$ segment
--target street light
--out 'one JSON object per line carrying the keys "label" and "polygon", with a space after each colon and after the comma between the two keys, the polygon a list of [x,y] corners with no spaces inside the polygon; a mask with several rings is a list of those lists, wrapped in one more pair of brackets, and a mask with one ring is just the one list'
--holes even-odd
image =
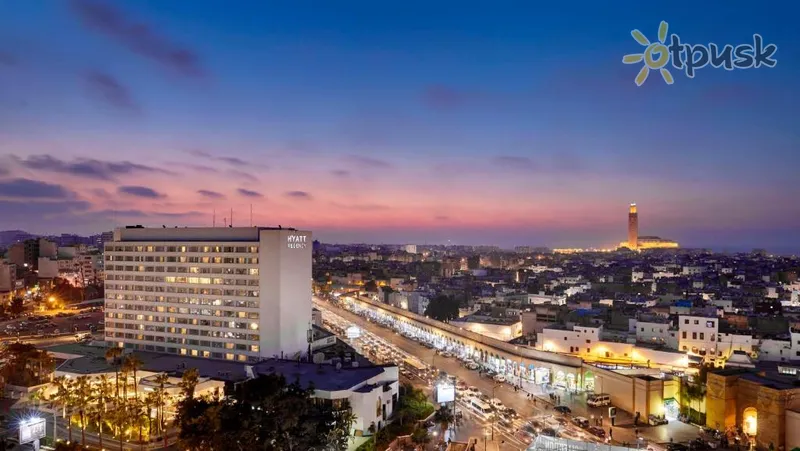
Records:
{"label": "street light", "polygon": [[[491,432],[492,441],[494,441],[494,431],[496,419],[497,415],[496,411],[492,417]],[[497,384],[492,387],[492,401],[495,397],[495,389],[499,387],[500,385],[501,384]]]}

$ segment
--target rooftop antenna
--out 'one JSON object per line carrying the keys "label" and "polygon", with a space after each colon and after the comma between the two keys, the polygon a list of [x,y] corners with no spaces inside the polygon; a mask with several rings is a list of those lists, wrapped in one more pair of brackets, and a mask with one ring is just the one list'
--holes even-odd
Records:
{"label": "rooftop antenna", "polygon": [[253,215],[252,202],[250,205],[250,227],[254,226],[253,225]]}
{"label": "rooftop antenna", "polygon": [[231,207],[230,212],[230,227],[234,226],[233,225],[233,211]]}
{"label": "rooftop antenna", "polygon": [[227,218],[223,218],[224,224],[224,226],[228,227],[227,226]]}
{"label": "rooftop antenna", "polygon": [[212,214],[212,227],[215,227],[215,209],[213,209]]}

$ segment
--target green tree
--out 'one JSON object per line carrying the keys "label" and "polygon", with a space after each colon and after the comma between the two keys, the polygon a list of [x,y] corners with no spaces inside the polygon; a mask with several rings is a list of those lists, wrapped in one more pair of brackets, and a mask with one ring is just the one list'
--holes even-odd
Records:
{"label": "green tree", "polygon": [[6,383],[13,385],[24,386],[28,387],[42,384],[48,382],[55,368],[55,361],[46,351],[37,349],[34,345],[23,343],[10,343],[0,354],[0,361],[4,362],[0,371]]}
{"label": "green tree", "polygon": [[[187,396],[178,403],[176,423],[179,427],[179,445],[181,449],[202,450],[237,449],[242,450],[258,449],[272,451],[290,451],[309,450],[326,446],[345,450],[353,417],[349,405],[335,405],[313,399],[313,387],[303,387],[298,383],[287,384],[283,377],[275,375],[266,375],[240,385],[233,399],[225,398],[193,397]],[[187,385],[183,394],[194,393]]]}
{"label": "green tree", "polygon": [[[139,399],[138,398],[138,382],[137,371],[142,368],[143,362],[135,355],[131,354],[124,360],[123,365],[124,371],[127,373],[131,373],[133,377],[134,390],[135,398]],[[127,377],[126,379],[126,385],[127,383]]]}
{"label": "green tree", "polygon": [[22,297],[17,296],[12,299],[9,309],[12,314],[16,316],[21,314],[25,311],[24,305],[24,301]]}
{"label": "green tree", "polygon": [[377,293],[378,291],[378,286],[376,281],[374,280],[370,280],[364,284],[364,291],[372,293]]}
{"label": "green tree", "polygon": [[436,411],[434,418],[434,421],[440,425],[441,431],[441,438],[443,441],[447,430],[454,420],[453,414],[450,408],[445,406]]}
{"label": "green tree", "polygon": [[428,430],[423,427],[419,427],[412,433],[411,438],[412,442],[418,446],[421,447],[430,442],[431,439],[428,433]]}
{"label": "green tree", "polygon": [[115,370],[115,397],[119,398],[120,363],[120,359],[122,355],[122,348],[117,347],[113,347],[106,350],[105,356],[106,360],[114,366]]}
{"label": "green tree", "polygon": [[425,315],[433,319],[446,322],[447,321],[458,318],[459,312],[460,302],[451,296],[439,295],[431,300],[426,310]]}
{"label": "green tree", "polygon": [[85,432],[87,420],[87,410],[93,397],[92,388],[89,377],[84,375],[77,378],[74,385],[74,397],[75,405],[78,411],[80,421],[81,435],[81,444],[85,446]]}

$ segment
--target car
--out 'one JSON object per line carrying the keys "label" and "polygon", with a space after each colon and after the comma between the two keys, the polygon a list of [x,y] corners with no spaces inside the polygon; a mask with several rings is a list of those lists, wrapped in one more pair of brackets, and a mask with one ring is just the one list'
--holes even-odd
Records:
{"label": "car", "polygon": [[584,429],[588,428],[590,426],[590,422],[587,418],[578,416],[573,418],[572,421],[574,424]]}
{"label": "car", "polygon": [[466,390],[469,395],[474,396],[478,396],[481,394],[480,390],[476,387],[472,386],[468,386]]}
{"label": "car", "polygon": [[491,406],[495,409],[499,411],[504,409],[505,407],[501,401],[497,398],[492,398],[490,401]]}
{"label": "car", "polygon": [[459,380],[456,384],[456,389],[459,391],[466,391],[468,387],[464,381]]}
{"label": "car", "polygon": [[518,439],[524,443],[531,443],[535,437],[535,434],[522,430],[518,430],[514,435],[514,437]]}
{"label": "car", "polygon": [[654,426],[664,425],[669,423],[669,421],[664,417],[658,416],[652,414],[648,416],[649,423]]}
{"label": "car", "polygon": [[540,434],[545,436],[552,437],[558,437],[558,434],[555,429],[548,427],[546,427],[541,430]]}
{"label": "car", "polygon": [[519,416],[516,411],[512,408],[508,408],[508,407],[504,409],[503,410],[503,414],[511,418],[519,418]]}
{"label": "car", "polygon": [[513,422],[510,418],[500,415],[502,416],[498,416],[496,420],[498,424],[499,424],[507,428],[511,428],[513,426]]}
{"label": "car", "polygon": [[565,415],[571,414],[571,410],[568,406],[558,405],[560,406],[555,406],[553,409],[557,412],[562,414]]}
{"label": "car", "polygon": [[606,434],[605,430],[603,428],[596,426],[591,426],[587,428],[587,431],[593,435],[600,438],[605,438]]}
{"label": "car", "polygon": [[497,374],[493,376],[493,380],[497,382],[505,382],[506,380],[505,376],[501,374]]}
{"label": "car", "polygon": [[466,364],[466,368],[470,369],[468,370],[474,370],[472,371],[479,369],[479,365],[478,364],[474,362],[471,362]]}

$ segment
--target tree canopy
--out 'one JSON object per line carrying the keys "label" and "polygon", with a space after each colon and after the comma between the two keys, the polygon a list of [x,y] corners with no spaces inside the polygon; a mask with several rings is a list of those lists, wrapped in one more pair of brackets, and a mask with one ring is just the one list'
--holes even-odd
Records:
{"label": "tree canopy", "polygon": [[447,321],[458,318],[459,312],[460,302],[456,299],[452,297],[443,295],[440,295],[431,300],[425,312],[425,315],[436,320],[443,321]]}
{"label": "tree canopy", "polygon": [[55,370],[55,361],[46,351],[37,349],[36,347],[30,344],[20,343],[10,343],[0,355],[0,359],[4,362],[0,370],[6,382],[13,385],[24,386],[33,386],[48,382],[50,374]]}
{"label": "tree canopy", "polygon": [[200,451],[225,449],[240,450],[292,451],[296,450],[329,449],[341,450],[346,449],[351,425],[354,418],[349,404],[336,405],[313,398],[313,388],[303,388],[297,382],[288,384],[282,376],[266,375],[240,385],[232,398],[216,399],[187,397],[179,403],[177,423],[180,427],[179,442],[181,448]]}

